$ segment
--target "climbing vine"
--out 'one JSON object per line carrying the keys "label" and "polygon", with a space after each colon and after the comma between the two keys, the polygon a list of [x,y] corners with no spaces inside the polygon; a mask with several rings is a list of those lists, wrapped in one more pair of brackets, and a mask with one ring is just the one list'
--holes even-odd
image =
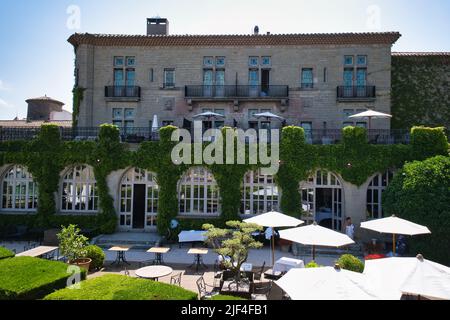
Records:
{"label": "climbing vine", "polygon": [[450,85],[449,81],[450,65],[450,58],[445,56],[392,56],[392,112],[393,116],[392,123],[392,128],[397,129],[401,129],[410,128],[414,125],[439,126],[450,128]]}
{"label": "climbing vine", "polygon": [[72,121],[72,125],[75,129],[78,125],[78,119],[80,107],[82,101],[84,97],[84,92],[86,89],[81,87],[75,86],[72,91],[73,95],[73,104]]}

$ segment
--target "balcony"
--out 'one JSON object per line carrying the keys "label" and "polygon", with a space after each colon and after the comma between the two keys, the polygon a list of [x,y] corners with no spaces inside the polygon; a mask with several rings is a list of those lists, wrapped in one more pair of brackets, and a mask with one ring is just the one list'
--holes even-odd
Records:
{"label": "balcony", "polygon": [[109,101],[138,101],[140,100],[141,92],[141,88],[138,86],[106,86],[105,89],[105,98]]}
{"label": "balcony", "polygon": [[[372,129],[367,131],[367,142],[370,144],[377,144],[381,145],[392,144],[410,144],[410,130],[399,130],[393,129],[389,130],[377,129]],[[159,131],[154,131],[148,127],[131,127],[129,128],[120,128],[120,137],[122,142],[133,143],[140,143],[146,141],[159,141]],[[311,130],[305,130],[305,134],[306,142],[310,144],[320,144],[327,145],[340,143],[342,140],[342,129],[313,129]],[[69,127],[60,127],[60,136],[63,141],[94,141],[98,140],[100,129],[99,127],[79,127],[75,128]],[[0,127],[0,142],[10,141],[29,140],[37,138],[41,130],[41,127]],[[192,137],[195,135],[191,132]],[[450,133],[448,137],[450,141]]]}
{"label": "balcony", "polygon": [[193,100],[281,100],[288,99],[289,95],[289,87],[284,85],[270,85],[266,86],[256,85],[194,85],[185,87],[185,98]]}
{"label": "balcony", "polygon": [[342,102],[361,101],[374,101],[376,98],[376,86],[337,86],[337,100]]}

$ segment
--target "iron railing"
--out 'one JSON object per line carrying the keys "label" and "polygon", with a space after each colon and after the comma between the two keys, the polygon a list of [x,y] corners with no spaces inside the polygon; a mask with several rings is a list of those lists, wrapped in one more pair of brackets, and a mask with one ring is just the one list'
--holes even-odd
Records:
{"label": "iron railing", "polygon": [[112,98],[140,98],[141,94],[141,88],[138,86],[105,86],[105,97]]}
{"label": "iron railing", "polygon": [[188,98],[287,98],[289,95],[289,87],[284,85],[266,85],[268,86],[260,85],[191,85],[185,87],[185,97]]}
{"label": "iron railing", "polygon": [[340,99],[374,99],[376,96],[376,87],[374,86],[338,86],[337,89],[337,98]]}
{"label": "iron railing", "polygon": [[[410,130],[385,130],[371,129],[367,131],[367,140],[369,144],[410,144]],[[336,144],[342,141],[342,129],[314,129],[312,130],[305,130],[306,142],[310,144]]]}
{"label": "iron railing", "polygon": [[[384,130],[372,129],[367,131],[367,141],[371,144],[410,144],[410,130]],[[135,143],[139,143],[145,141],[160,141],[159,132],[147,127],[136,127],[132,128],[120,128],[120,137],[122,142]],[[342,129],[314,129],[312,130],[305,130],[306,142],[310,144],[335,144],[342,141]],[[95,141],[98,139],[100,127],[79,127],[75,128],[67,127],[60,127],[61,139],[65,141]],[[41,127],[0,127],[0,141],[30,140],[38,137]],[[270,131],[268,135],[270,139]]]}

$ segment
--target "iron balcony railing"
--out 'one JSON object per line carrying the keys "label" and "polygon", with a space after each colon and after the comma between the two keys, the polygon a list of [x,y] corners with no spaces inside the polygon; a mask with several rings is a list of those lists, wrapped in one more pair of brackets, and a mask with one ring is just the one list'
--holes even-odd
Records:
{"label": "iron balcony railing", "polygon": [[372,99],[376,98],[376,87],[374,86],[338,86],[337,89],[337,98],[340,99]]}
{"label": "iron balcony railing", "polygon": [[267,85],[269,86],[259,85],[191,85],[185,87],[185,97],[188,98],[287,98],[289,95],[289,87],[285,85]]}
{"label": "iron balcony railing", "polygon": [[[406,144],[410,143],[410,134],[409,130],[382,130],[372,129],[367,131],[367,141],[371,144]],[[139,143],[145,141],[160,141],[159,132],[147,127],[136,127],[132,128],[120,128],[120,137],[122,142],[135,143]],[[310,144],[336,144],[342,141],[342,129],[314,129],[305,131],[306,142]],[[95,141],[98,139],[100,127],[79,127],[75,128],[67,127],[60,127],[61,139],[65,141]],[[30,140],[38,137],[41,127],[0,127],[0,141]],[[270,138],[270,131],[267,136]]]}
{"label": "iron balcony railing", "polygon": [[138,86],[105,86],[105,97],[110,98],[140,98],[141,94],[141,88]]}
{"label": "iron balcony railing", "polygon": [[[367,140],[369,144],[410,144],[410,131],[398,129],[394,130],[385,130],[371,129],[367,131]],[[342,129],[314,129],[312,130],[305,130],[306,142],[310,144],[336,144],[342,141]]]}

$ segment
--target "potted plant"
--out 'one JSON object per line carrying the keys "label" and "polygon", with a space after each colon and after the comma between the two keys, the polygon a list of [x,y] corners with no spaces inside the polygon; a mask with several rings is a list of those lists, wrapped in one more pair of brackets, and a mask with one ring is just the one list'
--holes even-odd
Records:
{"label": "potted plant", "polygon": [[61,232],[57,235],[60,242],[60,248],[61,254],[65,256],[68,260],[69,264],[77,266],[84,269],[88,272],[90,264],[93,261],[89,258],[87,258],[87,254],[88,238],[80,233],[81,230],[75,225],[70,225],[67,227],[62,226]]}

